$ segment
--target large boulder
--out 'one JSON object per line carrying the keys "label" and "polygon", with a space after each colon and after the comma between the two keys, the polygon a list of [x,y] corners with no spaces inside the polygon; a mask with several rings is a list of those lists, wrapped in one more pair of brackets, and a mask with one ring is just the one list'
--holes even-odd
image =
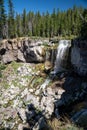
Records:
{"label": "large boulder", "polygon": [[27,47],[24,46],[24,51],[23,49],[25,60],[26,58],[26,62],[37,62],[35,63],[39,62],[43,62],[45,59],[45,51],[43,46],[37,46],[31,47],[27,46],[29,47],[25,46]]}
{"label": "large boulder", "polygon": [[18,61],[25,62],[25,59],[23,54],[20,49],[19,51],[18,49],[17,59]]}
{"label": "large boulder", "polygon": [[14,57],[14,53],[12,51],[8,51],[5,53],[6,54],[2,56],[2,63],[6,63],[4,64],[9,63],[16,60],[16,57]]}

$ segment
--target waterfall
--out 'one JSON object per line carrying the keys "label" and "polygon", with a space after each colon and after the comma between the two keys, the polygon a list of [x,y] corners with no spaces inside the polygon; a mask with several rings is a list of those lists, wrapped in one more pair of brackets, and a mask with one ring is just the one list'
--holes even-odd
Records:
{"label": "waterfall", "polygon": [[56,49],[52,48],[53,49],[46,50],[46,56],[45,61],[50,61],[53,66],[53,64],[55,59],[56,53]]}
{"label": "waterfall", "polygon": [[71,41],[69,40],[60,40],[57,48],[57,54],[55,63],[54,68],[53,74],[55,74],[64,70],[66,70],[67,61],[69,52],[69,48],[71,47]]}

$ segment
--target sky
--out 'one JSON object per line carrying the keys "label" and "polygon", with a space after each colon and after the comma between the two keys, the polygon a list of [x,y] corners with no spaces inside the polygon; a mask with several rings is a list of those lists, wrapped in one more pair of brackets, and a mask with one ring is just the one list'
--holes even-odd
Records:
{"label": "sky", "polygon": [[[35,13],[35,12],[40,11],[40,13],[42,13],[48,11],[50,12],[48,13],[52,13],[52,12],[54,8],[57,9],[59,8],[61,10],[67,10],[68,8],[72,8],[73,6],[74,5],[81,6],[85,8],[87,8],[87,0],[12,0],[13,2],[15,12],[22,13],[24,8],[25,8],[27,12],[32,11]],[[5,5],[7,12],[8,10],[8,5],[7,1],[9,0],[4,0],[5,1]]]}

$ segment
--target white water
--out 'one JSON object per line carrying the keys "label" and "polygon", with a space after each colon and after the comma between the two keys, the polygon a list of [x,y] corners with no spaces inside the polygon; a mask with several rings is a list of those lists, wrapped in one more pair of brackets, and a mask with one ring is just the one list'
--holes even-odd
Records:
{"label": "white water", "polygon": [[51,80],[52,79],[47,78],[43,84],[41,85],[40,89],[45,89]]}
{"label": "white water", "polygon": [[[52,71],[51,74],[57,74],[55,73],[60,72],[64,70],[65,70],[65,68],[67,64],[67,60],[69,52],[69,48],[71,47],[71,41],[69,40],[60,40],[57,50],[57,54],[55,64],[53,73]],[[50,83],[51,79],[47,78],[43,84],[41,85],[40,89],[45,89],[49,83]],[[52,58],[52,61],[50,62],[53,62],[53,57],[54,51],[51,58]]]}
{"label": "white water", "polygon": [[56,74],[57,72],[61,72],[61,71],[65,70],[65,68],[67,64],[67,60],[69,52],[69,47],[70,49],[71,44],[70,40],[60,40],[59,43],[57,50],[57,54],[55,64],[53,73]]}

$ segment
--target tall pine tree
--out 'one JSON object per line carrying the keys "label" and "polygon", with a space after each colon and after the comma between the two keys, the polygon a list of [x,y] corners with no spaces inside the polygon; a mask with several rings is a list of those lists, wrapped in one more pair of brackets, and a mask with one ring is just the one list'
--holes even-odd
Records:
{"label": "tall pine tree", "polygon": [[84,9],[84,11],[82,15],[81,14],[82,22],[80,35],[82,37],[80,38],[87,39],[87,9]]}
{"label": "tall pine tree", "polygon": [[4,4],[4,0],[0,0],[0,38],[6,38],[7,33],[5,32],[7,31],[6,24],[6,17]]}
{"label": "tall pine tree", "polygon": [[15,24],[14,13],[14,9],[12,0],[8,0],[8,5],[9,9],[8,16],[8,30],[9,38],[14,38],[16,35]]}
{"label": "tall pine tree", "polygon": [[22,21],[23,31],[23,35],[26,36],[28,31],[26,30],[28,29],[27,18],[26,9],[24,9],[23,12]]}

